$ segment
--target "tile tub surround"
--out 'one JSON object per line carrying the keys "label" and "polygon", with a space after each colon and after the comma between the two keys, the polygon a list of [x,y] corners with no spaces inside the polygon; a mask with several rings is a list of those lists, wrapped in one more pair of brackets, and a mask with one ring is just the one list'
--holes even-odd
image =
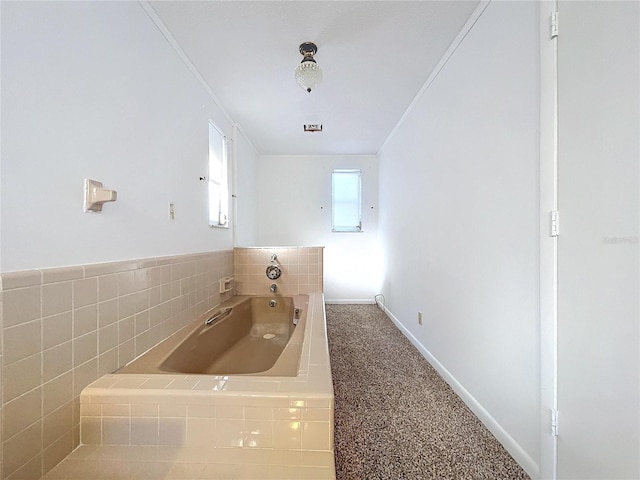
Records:
{"label": "tile tub surround", "polygon": [[[295,295],[323,291],[323,247],[239,247],[234,249],[234,256],[236,291],[237,295],[268,295],[270,291],[270,285],[274,283],[278,286],[277,292],[283,295]],[[282,276],[276,280],[270,280],[266,275],[266,269],[270,264],[270,258],[273,254],[277,254],[277,264],[282,268]]]}
{"label": "tile tub surround", "polygon": [[21,478],[39,478],[72,451],[80,441],[80,393],[84,387],[104,374],[112,372],[179,329],[198,315],[227,299],[233,292],[220,296],[218,279],[233,275],[233,250],[224,251],[7,273],[2,273],[1,307],[1,412],[2,478],[6,480]]}
{"label": "tile tub surround", "polygon": [[105,446],[83,445],[77,449],[64,461],[46,475],[43,480],[87,480],[94,477],[88,477],[86,472],[100,471],[100,478],[114,480],[152,479],[175,480],[227,480],[231,479],[270,480],[325,480],[334,478],[333,466],[327,467],[317,465],[332,463],[333,452],[319,452],[283,451],[277,454],[257,449],[250,451],[194,447]]}
{"label": "tile tub surround", "polygon": [[87,445],[131,447],[142,446],[227,450],[245,463],[258,461],[267,465],[299,466],[299,456],[306,452],[318,452],[312,466],[324,469],[327,478],[333,478],[333,393],[326,332],[324,301],[321,291],[310,295],[307,322],[298,375],[294,377],[268,377],[235,375],[223,376],[203,375],[115,374],[105,375],[84,389],[81,395],[81,443]]}

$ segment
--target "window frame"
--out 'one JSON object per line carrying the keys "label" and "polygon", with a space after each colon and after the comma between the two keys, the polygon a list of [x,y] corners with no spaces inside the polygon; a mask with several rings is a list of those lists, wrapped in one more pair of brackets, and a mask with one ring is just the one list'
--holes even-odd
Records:
{"label": "window frame", "polygon": [[[362,226],[362,169],[332,169],[332,181],[331,202],[332,206],[331,221],[332,232],[339,233],[359,233],[363,231]],[[354,200],[336,196],[336,178],[344,174],[347,175],[357,174],[357,198]],[[353,207],[357,203],[357,222],[353,222],[352,224],[336,225],[336,210],[345,205]]]}
{"label": "window frame", "polygon": [[[227,138],[221,130],[210,120],[208,126],[207,186],[208,208],[208,223],[210,227],[223,228],[229,228],[230,221],[229,214],[229,170],[228,159]],[[217,171],[213,172],[213,154],[217,155],[218,151],[222,158],[217,159],[219,164]],[[214,140],[220,143],[214,146]],[[213,198],[214,193],[217,198]],[[218,205],[214,207],[214,202]]]}

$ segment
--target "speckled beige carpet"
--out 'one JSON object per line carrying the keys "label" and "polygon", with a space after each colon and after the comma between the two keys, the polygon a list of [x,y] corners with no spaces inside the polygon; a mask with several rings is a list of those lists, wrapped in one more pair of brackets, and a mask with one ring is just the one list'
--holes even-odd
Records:
{"label": "speckled beige carpet", "polygon": [[385,314],[374,305],[326,305],[331,364],[335,394],[335,450],[337,480],[466,479],[529,479],[529,477]]}

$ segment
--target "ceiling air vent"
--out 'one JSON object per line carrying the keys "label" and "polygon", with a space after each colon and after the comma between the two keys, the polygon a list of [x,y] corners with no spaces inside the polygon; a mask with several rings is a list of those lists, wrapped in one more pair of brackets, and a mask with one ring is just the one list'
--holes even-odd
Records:
{"label": "ceiling air vent", "polygon": [[307,132],[321,132],[323,128],[322,124],[304,124],[304,131]]}

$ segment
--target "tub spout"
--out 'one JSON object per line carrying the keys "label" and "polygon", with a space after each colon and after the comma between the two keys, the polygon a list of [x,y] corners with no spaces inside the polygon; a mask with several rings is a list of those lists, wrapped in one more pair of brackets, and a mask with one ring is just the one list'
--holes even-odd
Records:
{"label": "tub spout", "polygon": [[270,289],[271,293],[275,293],[277,289],[277,285],[274,283],[275,284],[271,284]]}

